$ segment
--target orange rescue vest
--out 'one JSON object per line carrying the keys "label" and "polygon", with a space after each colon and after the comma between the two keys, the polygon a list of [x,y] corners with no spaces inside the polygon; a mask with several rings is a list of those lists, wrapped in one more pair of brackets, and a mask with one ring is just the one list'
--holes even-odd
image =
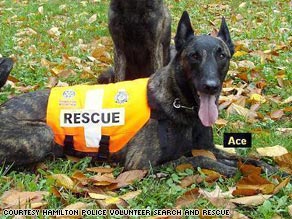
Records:
{"label": "orange rescue vest", "polygon": [[68,87],[57,87],[52,89],[50,93],[47,110],[47,124],[53,129],[55,142],[60,145],[64,146],[65,136],[73,136],[74,146],[74,150],[81,152],[98,152],[100,144],[101,136],[110,136],[109,145],[109,152],[116,152],[122,149],[130,140],[144,125],[150,119],[150,109],[147,100],[147,85],[148,79],[139,79],[132,81],[128,81],[104,85],[80,85]]}

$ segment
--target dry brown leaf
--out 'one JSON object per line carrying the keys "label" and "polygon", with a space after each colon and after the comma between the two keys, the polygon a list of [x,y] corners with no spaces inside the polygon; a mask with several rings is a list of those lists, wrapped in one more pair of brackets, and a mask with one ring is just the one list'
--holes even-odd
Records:
{"label": "dry brown leaf", "polygon": [[232,211],[231,214],[232,215],[231,219],[248,219],[250,218],[246,216],[241,213],[240,213],[236,211]]}
{"label": "dry brown leaf", "polygon": [[[236,190],[242,190],[242,192],[247,192],[247,190],[251,190],[249,192],[252,190],[259,191],[264,194],[269,194],[273,193],[274,189],[275,189],[275,185],[269,181],[259,175],[257,174],[259,173],[254,173],[256,174],[251,174],[244,177],[236,183]],[[240,193],[240,191],[237,191],[233,194],[240,194]],[[241,195],[245,195],[243,194],[241,194]]]}
{"label": "dry brown leaf", "polygon": [[233,191],[232,195],[235,196],[251,196],[259,194],[261,192],[257,189],[237,189]]}
{"label": "dry brown leaf", "polygon": [[288,208],[288,212],[291,217],[292,215],[292,205],[289,205]]}
{"label": "dry brown leaf", "polygon": [[97,20],[97,16],[98,15],[94,14],[88,19],[88,23],[90,24],[96,21]]}
{"label": "dry brown leaf", "polygon": [[186,170],[187,169],[194,169],[193,165],[189,163],[183,163],[185,164],[181,164],[177,166],[175,167],[177,168],[175,168],[177,172],[182,172]]}
{"label": "dry brown leaf", "polygon": [[86,168],[86,171],[90,172],[99,173],[112,173],[114,170],[114,168],[106,167],[92,167],[90,168]]}
{"label": "dry brown leaf", "polygon": [[261,173],[261,167],[257,167],[253,165],[247,164],[245,164],[240,161],[238,162],[238,166],[239,170],[243,173],[242,174],[246,176],[251,174],[260,175]]}
{"label": "dry brown leaf", "polygon": [[198,184],[204,181],[203,177],[198,174],[195,175],[187,176],[181,180],[180,185],[183,188],[185,188],[193,184]]}
{"label": "dry brown leaf", "polygon": [[75,171],[72,175],[71,178],[76,180],[83,185],[87,185],[88,183],[88,178],[83,172],[79,171]]}
{"label": "dry brown leaf", "polygon": [[278,145],[270,147],[268,147],[256,148],[257,153],[261,156],[273,157],[278,156],[284,155],[284,154],[288,153],[288,150],[282,146]]}
{"label": "dry brown leaf", "polygon": [[68,189],[73,192],[79,192],[79,188],[78,188],[70,177],[64,174],[53,174],[48,177],[50,179],[56,180],[55,181],[56,185],[60,187],[62,187]]}
{"label": "dry brown leaf", "polygon": [[55,76],[51,76],[51,78],[50,76],[46,85],[47,88],[51,88],[55,87],[58,83],[58,78]]}
{"label": "dry brown leaf", "polygon": [[222,178],[222,175],[215,171],[207,169],[201,169],[201,172],[206,175],[205,180],[205,181],[210,183],[213,182],[217,181],[221,176]]}
{"label": "dry brown leaf", "polygon": [[279,165],[280,169],[281,169],[286,172],[290,174],[292,174],[292,153],[290,152],[281,156],[278,156],[274,157],[275,162]]}
{"label": "dry brown leaf", "polygon": [[[291,136],[292,134],[292,128],[277,128],[276,130],[276,134],[284,136]],[[288,152],[289,151],[285,152],[288,153]],[[278,156],[280,156],[279,154]]]}
{"label": "dry brown leaf", "polygon": [[136,191],[132,191],[124,194],[119,197],[126,201],[128,201],[135,198],[142,193],[142,190],[138,190]]}
{"label": "dry brown leaf", "polygon": [[199,190],[200,194],[201,194],[208,198],[231,198],[234,196],[232,195],[233,191],[237,188],[234,187],[230,187],[228,192],[223,192],[221,188],[217,185],[216,185],[214,190],[210,192],[206,190],[202,189]]}
{"label": "dry brown leaf", "polygon": [[270,117],[271,119],[276,120],[280,119],[284,114],[283,110],[276,110],[270,113]]}
{"label": "dry brown leaf", "polygon": [[195,157],[200,156],[207,157],[213,160],[216,160],[216,158],[214,154],[210,151],[204,150],[192,150],[192,156]]}
{"label": "dry brown leaf", "polygon": [[220,127],[225,127],[227,125],[228,121],[224,119],[219,118],[219,119],[216,120],[215,124]]}
{"label": "dry brown leaf", "polygon": [[287,98],[281,103],[283,104],[287,104],[292,102],[292,96],[291,96]]}
{"label": "dry brown leaf", "polygon": [[68,205],[62,210],[77,210],[79,211],[79,215],[77,216],[56,216],[56,218],[61,219],[67,219],[71,218],[76,219],[83,218],[83,216],[81,214],[81,210],[84,209],[88,208],[89,206],[89,204],[81,202],[77,202],[73,204]]}
{"label": "dry brown leaf", "polygon": [[287,177],[287,178],[278,184],[275,188],[273,192],[273,194],[277,194],[281,189],[287,186],[290,181],[290,177]]}
{"label": "dry brown leaf", "polygon": [[90,181],[94,182],[94,185],[99,186],[106,186],[114,184],[116,184],[119,182],[114,178],[113,174],[109,173],[111,174],[105,174],[101,175],[101,174],[96,175],[89,178],[90,180]]}
{"label": "dry brown leaf", "polygon": [[228,115],[232,114],[236,114],[249,118],[253,119],[257,117],[257,113],[254,112],[245,108],[234,103],[232,103],[227,109],[227,113]]}
{"label": "dry brown leaf", "polygon": [[60,32],[58,27],[53,27],[46,32],[52,37],[57,37],[61,35],[61,32]]}
{"label": "dry brown leaf", "polygon": [[181,196],[177,199],[176,204],[176,208],[181,208],[189,205],[195,202],[199,196],[200,195],[199,190],[199,188],[195,188],[186,192]]}
{"label": "dry brown leaf", "polygon": [[266,195],[258,194],[258,195],[242,197],[238,198],[230,199],[231,202],[236,204],[240,204],[246,206],[256,206],[260,205],[265,201],[269,199],[273,195]]}
{"label": "dry brown leaf", "polygon": [[116,185],[112,185],[108,188],[111,189],[116,189],[127,186],[132,184],[136,181],[138,181],[144,178],[147,173],[147,170],[132,170],[121,173],[116,179],[117,183],[118,182]]}
{"label": "dry brown leaf", "polygon": [[90,197],[97,200],[104,200],[108,198],[109,198],[113,197],[105,194],[95,193],[88,192],[90,193],[88,193],[89,197]]}
{"label": "dry brown leaf", "polygon": [[42,191],[28,192],[22,192],[14,190],[11,190],[4,192],[0,199],[1,207],[2,209],[6,208],[17,209],[21,209],[30,207],[31,208],[37,208],[42,207],[48,205],[46,204],[48,203],[43,200],[44,196],[48,196],[49,192]]}
{"label": "dry brown leaf", "polygon": [[100,207],[100,208],[105,209],[109,209],[118,208],[118,206],[127,207],[128,205],[128,203],[124,200],[118,197],[111,197],[107,198],[103,200],[97,200],[97,202]]}

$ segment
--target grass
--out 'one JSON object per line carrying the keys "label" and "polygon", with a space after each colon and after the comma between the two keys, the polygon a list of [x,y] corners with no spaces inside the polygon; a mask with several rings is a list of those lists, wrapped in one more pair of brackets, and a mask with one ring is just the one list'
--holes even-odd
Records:
{"label": "grass", "polygon": [[[1,23],[0,28],[0,55],[9,56],[15,60],[15,65],[11,75],[18,79],[17,87],[9,86],[2,89],[0,93],[0,102],[3,102],[12,96],[20,94],[22,90],[18,88],[38,85],[38,89],[43,89],[47,86],[49,78],[53,75],[51,68],[55,66],[61,66],[66,69],[71,69],[77,74],[67,78],[59,78],[70,84],[76,84],[86,82],[92,83],[96,81],[89,77],[82,77],[85,67],[90,67],[96,77],[102,69],[110,65],[111,61],[90,62],[89,58],[95,48],[104,41],[98,41],[103,37],[109,38],[107,27],[107,16],[108,0],[97,0],[79,1],[59,0],[47,1],[43,0],[33,1],[11,1],[5,0],[0,2]],[[291,4],[285,0],[275,2],[270,0],[240,2],[242,1],[212,1],[204,0],[199,2],[185,0],[174,1],[166,0],[172,15],[172,35],[174,36],[178,21],[183,10],[187,9],[190,14],[195,32],[201,34],[210,32],[214,28],[213,23],[218,28],[222,16],[226,17],[234,41],[246,42],[248,51],[261,52],[274,49],[281,45],[286,45],[281,49],[277,50],[277,55],[272,56],[272,60],[261,61],[261,57],[250,53],[243,56],[232,58],[235,63],[246,60],[253,61],[260,76],[252,78],[251,85],[255,85],[259,80],[265,80],[267,84],[262,95],[280,97],[282,101],[292,95],[291,24]],[[121,190],[120,194],[133,190],[142,189],[142,194],[135,199],[130,201],[130,208],[173,208],[177,199],[185,190],[178,186],[178,182],[186,175],[193,175],[192,171],[178,173],[171,167],[166,167],[154,171],[167,174],[165,178],[155,179],[151,173],[143,180]],[[291,111],[286,113],[280,120],[265,119],[254,123],[249,123],[244,117],[236,115],[227,116],[226,111],[220,111],[221,117],[228,120],[228,125],[224,127],[215,127],[214,131],[215,143],[222,144],[223,132],[253,132],[253,148],[244,152],[246,154],[258,147],[281,145],[292,151],[292,136],[278,136],[275,129],[292,127]],[[18,171],[8,171],[3,167],[0,171],[0,195],[11,189],[17,189],[23,191],[48,190],[54,183],[47,179],[47,175],[53,173],[64,173],[70,175],[76,170],[83,170],[90,165],[88,158],[76,163],[66,160],[46,161],[48,169],[42,169]],[[238,211],[252,218],[262,218],[267,219],[279,215],[283,218],[289,218],[287,206],[292,204],[291,199],[292,188],[291,183],[279,193],[266,201],[262,205],[253,208],[237,207]],[[56,198],[53,194],[48,197],[48,208],[63,208],[67,204],[79,201],[92,202],[88,198],[76,196],[68,191],[62,199]],[[279,104],[268,101],[260,107],[260,111],[264,116],[273,110],[287,108],[288,104]],[[214,208],[213,204],[202,198],[188,208]],[[222,188],[235,185],[235,179],[221,179],[217,184]],[[284,80],[285,87],[279,86],[277,78],[281,70]],[[64,61],[64,56],[80,58],[80,62],[71,61]],[[48,31],[53,27],[57,27],[60,35],[49,34]],[[111,58],[113,57],[111,42],[105,46]],[[55,64],[48,67],[41,63],[44,59]],[[89,20],[96,13],[96,20],[90,23]],[[215,187],[203,184],[202,187],[213,189]],[[247,75],[251,76],[253,72],[247,70]],[[241,126],[236,125],[239,120]],[[235,81],[240,82],[237,77]]]}

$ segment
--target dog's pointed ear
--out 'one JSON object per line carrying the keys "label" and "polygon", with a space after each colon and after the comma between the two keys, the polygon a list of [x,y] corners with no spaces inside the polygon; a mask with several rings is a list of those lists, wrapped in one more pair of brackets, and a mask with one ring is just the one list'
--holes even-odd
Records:
{"label": "dog's pointed ear", "polygon": [[232,42],[228,27],[227,25],[224,17],[222,17],[222,20],[219,32],[218,33],[217,37],[221,38],[226,44],[228,47],[230,51],[231,57],[234,53],[234,44]]}
{"label": "dog's pointed ear", "polygon": [[190,19],[187,11],[184,11],[178,25],[177,32],[175,38],[175,47],[177,51],[180,51],[183,47],[183,46],[189,37],[194,35],[194,33],[193,28],[192,28]]}

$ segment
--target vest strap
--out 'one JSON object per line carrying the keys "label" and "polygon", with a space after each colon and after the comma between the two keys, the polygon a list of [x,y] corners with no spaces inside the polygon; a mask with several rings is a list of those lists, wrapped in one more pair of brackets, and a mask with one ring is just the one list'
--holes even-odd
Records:
{"label": "vest strap", "polygon": [[97,155],[97,159],[101,161],[107,161],[109,157],[109,148],[110,136],[102,135],[100,142],[99,149]]}
{"label": "vest strap", "polygon": [[64,152],[69,155],[74,156],[74,143],[73,136],[71,135],[66,135],[64,141]]}

